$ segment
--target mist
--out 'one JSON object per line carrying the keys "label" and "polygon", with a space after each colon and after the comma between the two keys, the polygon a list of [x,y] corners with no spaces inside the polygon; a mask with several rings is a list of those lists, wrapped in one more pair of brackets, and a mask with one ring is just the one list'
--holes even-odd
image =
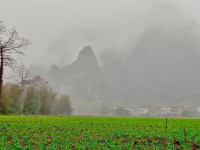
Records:
{"label": "mist", "polygon": [[[186,0],[170,0],[166,1],[154,0],[111,0],[107,1],[97,0],[62,0],[58,1],[52,0],[38,0],[32,1],[28,0],[0,0],[0,20],[3,20],[8,27],[16,26],[21,35],[28,38],[33,44],[25,51],[26,55],[23,59],[32,74],[41,75],[46,78],[49,78],[50,68],[54,65],[58,66],[61,72],[58,76],[63,78],[55,83],[54,79],[50,79],[53,86],[59,92],[63,92],[70,95],[74,108],[75,114],[99,114],[95,112],[100,106],[107,105],[111,107],[133,105],[131,106],[142,105],[178,105],[200,104],[199,100],[200,83],[198,80],[200,61],[200,28],[199,24],[200,20],[199,11],[200,2],[197,0],[190,1]],[[95,81],[95,85],[80,82],[70,90],[71,83],[66,78],[71,76],[62,73],[69,69],[65,69],[78,59],[78,54],[84,47],[90,45],[100,68],[101,72],[94,75],[100,80]],[[89,97],[80,95],[76,93],[78,87],[85,84],[90,87],[90,91],[94,91]],[[13,74],[8,68],[5,75],[12,76]],[[85,101],[89,101],[91,104],[83,107]]]}

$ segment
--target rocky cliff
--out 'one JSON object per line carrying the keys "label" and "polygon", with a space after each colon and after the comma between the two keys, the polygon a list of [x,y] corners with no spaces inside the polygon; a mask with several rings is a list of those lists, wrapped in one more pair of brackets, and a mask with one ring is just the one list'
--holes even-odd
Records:
{"label": "rocky cliff", "polygon": [[65,93],[69,94],[73,100],[88,100],[103,101],[104,99],[104,86],[103,75],[91,46],[86,46],[79,52],[77,60],[68,66],[67,66],[62,69],[55,65],[52,66],[49,73],[49,78],[51,83],[56,90]]}

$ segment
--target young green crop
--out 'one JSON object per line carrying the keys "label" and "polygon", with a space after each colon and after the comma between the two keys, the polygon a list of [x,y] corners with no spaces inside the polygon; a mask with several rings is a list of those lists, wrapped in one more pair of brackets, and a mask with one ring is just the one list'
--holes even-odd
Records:
{"label": "young green crop", "polygon": [[200,149],[200,119],[188,119],[168,118],[168,126],[166,126],[165,118],[144,118],[122,117],[64,117],[42,116],[35,117],[17,116],[0,116],[0,149],[106,149],[177,149]]}

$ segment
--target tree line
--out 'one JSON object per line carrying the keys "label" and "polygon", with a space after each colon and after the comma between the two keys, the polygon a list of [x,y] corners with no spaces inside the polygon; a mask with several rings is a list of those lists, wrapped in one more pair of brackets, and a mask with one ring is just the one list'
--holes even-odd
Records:
{"label": "tree line", "polygon": [[7,83],[3,86],[2,95],[2,106],[1,113],[4,114],[21,114],[42,115],[71,115],[73,109],[72,108],[70,98],[68,95],[64,94],[59,94],[53,90],[54,89],[50,87],[49,83],[39,76],[36,76],[32,78],[32,79],[24,81],[23,83]]}
{"label": "tree line", "polygon": [[[19,36],[16,28],[7,29],[3,22],[4,21],[0,21],[0,114],[21,114],[44,115],[71,115],[73,109],[72,108],[70,98],[67,94],[60,94],[55,91],[49,84],[46,80],[39,76],[35,76],[31,77],[24,65],[21,57],[25,55],[24,50],[32,43],[28,40]],[[18,74],[21,80],[20,82],[16,83],[9,83],[3,84],[5,79],[4,72],[5,67],[11,68],[14,72]]]}

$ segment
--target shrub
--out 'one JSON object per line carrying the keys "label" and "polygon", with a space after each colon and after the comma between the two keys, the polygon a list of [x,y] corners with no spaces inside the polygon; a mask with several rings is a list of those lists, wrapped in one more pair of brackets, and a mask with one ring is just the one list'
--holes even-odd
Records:
{"label": "shrub", "polygon": [[71,103],[70,98],[68,95],[64,94],[62,95],[58,98],[56,109],[56,113],[58,114],[65,115],[71,115],[73,110]]}

